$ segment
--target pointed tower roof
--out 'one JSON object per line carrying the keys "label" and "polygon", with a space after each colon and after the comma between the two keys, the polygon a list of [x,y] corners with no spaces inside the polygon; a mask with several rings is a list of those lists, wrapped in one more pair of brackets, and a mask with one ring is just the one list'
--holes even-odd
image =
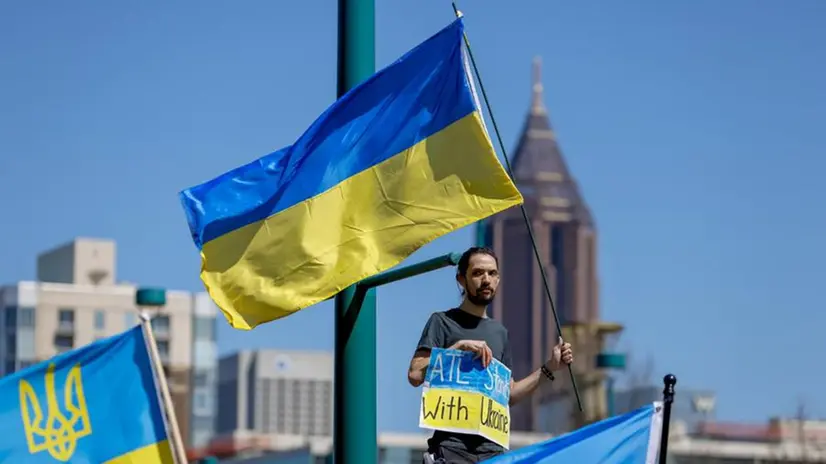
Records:
{"label": "pointed tower roof", "polygon": [[588,226],[593,226],[593,220],[589,208],[580,194],[576,181],[571,175],[557,142],[555,134],[551,126],[547,109],[544,103],[544,92],[541,76],[541,57],[535,57],[533,61],[532,91],[531,106],[522,131],[513,160],[515,179],[524,196],[531,197],[539,205],[541,213],[546,217],[561,219],[567,217]]}

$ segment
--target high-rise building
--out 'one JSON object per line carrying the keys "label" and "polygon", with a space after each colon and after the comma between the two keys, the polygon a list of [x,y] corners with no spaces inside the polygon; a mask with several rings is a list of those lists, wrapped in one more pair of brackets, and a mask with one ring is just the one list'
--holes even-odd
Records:
{"label": "high-rise building", "polygon": [[[605,402],[602,371],[596,367],[596,356],[602,351],[605,334],[622,330],[618,325],[600,323],[596,225],[589,207],[563,157],[544,102],[539,59],[534,59],[532,101],[512,162],[515,181],[522,194],[563,330],[563,336],[575,347],[576,359],[574,365],[585,410],[582,414],[577,412],[567,373],[560,373],[554,386],[513,407],[511,411],[513,430],[540,431],[560,433],[604,416]],[[491,308],[493,317],[503,322],[509,331],[515,379],[522,378],[539,367],[549,358],[558,334],[526,224],[519,209],[514,208],[493,216],[480,230],[480,240],[488,243],[498,254],[503,278],[498,296]],[[556,416],[549,425],[547,418],[540,420],[538,411],[551,410],[546,416]]]}
{"label": "high-rise building", "polygon": [[[37,259],[37,281],[23,281],[0,287],[0,333],[4,339],[0,346],[0,374],[4,375],[92,342],[124,331],[138,323],[138,309],[135,304],[136,285],[118,282],[116,276],[116,243],[110,240],[79,238],[69,243],[39,255]],[[184,440],[195,447],[204,444],[213,436],[215,411],[215,387],[217,375],[217,353],[215,327],[217,310],[206,294],[168,290],[166,306],[152,312],[152,325],[163,367],[167,377],[176,415]]]}
{"label": "high-rise building", "polygon": [[219,362],[218,391],[219,408],[216,433],[220,436],[246,431],[268,434],[312,436],[331,436],[333,424],[333,356],[326,352],[260,350],[256,351],[243,351],[221,358]]}

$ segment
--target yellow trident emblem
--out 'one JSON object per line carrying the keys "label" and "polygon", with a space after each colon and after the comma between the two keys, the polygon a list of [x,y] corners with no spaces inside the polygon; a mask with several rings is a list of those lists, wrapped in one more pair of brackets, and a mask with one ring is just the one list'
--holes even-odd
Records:
{"label": "yellow trident emblem", "polygon": [[46,370],[44,381],[47,405],[45,418],[36,393],[31,384],[25,380],[20,380],[19,393],[21,412],[29,452],[33,454],[46,450],[55,460],[68,462],[76,450],[78,440],[92,433],[81,377],[81,369],[79,364],[72,367],[67,376],[63,393],[65,409],[68,415],[61,411],[56,391],[54,374],[55,366],[51,363]]}

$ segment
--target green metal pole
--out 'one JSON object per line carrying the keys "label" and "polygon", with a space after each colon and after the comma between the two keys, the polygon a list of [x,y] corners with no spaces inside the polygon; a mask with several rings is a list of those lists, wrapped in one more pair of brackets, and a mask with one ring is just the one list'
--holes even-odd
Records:
{"label": "green metal pole", "polygon": [[[376,416],[377,409],[376,402],[376,316],[375,289],[356,286],[347,288],[335,297],[335,339],[334,416],[334,464],[376,464],[378,456]],[[375,73],[375,0],[338,0],[338,56],[337,93],[339,97]]]}
{"label": "green metal pole", "polygon": [[334,464],[376,463],[378,450],[376,418],[377,409],[376,322],[376,289],[356,285],[347,288],[336,296],[336,349],[334,391]]}
{"label": "green metal pole", "polygon": [[480,220],[475,225],[475,246],[480,247],[488,247],[492,246],[491,239],[489,235],[489,231],[490,225],[488,220]]}
{"label": "green metal pole", "polygon": [[456,266],[461,258],[461,253],[451,253],[445,255],[404,267],[387,271],[364,279],[359,284],[359,286],[367,288],[377,287],[422,274],[449,266]]}

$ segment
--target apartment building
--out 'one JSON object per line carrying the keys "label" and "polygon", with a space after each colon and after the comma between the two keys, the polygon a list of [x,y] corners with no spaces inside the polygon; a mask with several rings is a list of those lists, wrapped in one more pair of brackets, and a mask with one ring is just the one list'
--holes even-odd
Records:
{"label": "apartment building", "polygon": [[[110,240],[80,238],[41,254],[37,258],[37,281],[23,281],[0,287],[0,332],[5,340],[0,345],[0,375],[4,375],[105,337],[117,334],[138,323],[138,309],[135,304],[136,285],[119,282],[116,277],[116,243]],[[168,290],[166,306],[151,311],[153,329],[173,400],[176,414],[184,438],[192,447],[208,443],[214,432],[217,353],[215,330],[217,310],[206,294]]]}

